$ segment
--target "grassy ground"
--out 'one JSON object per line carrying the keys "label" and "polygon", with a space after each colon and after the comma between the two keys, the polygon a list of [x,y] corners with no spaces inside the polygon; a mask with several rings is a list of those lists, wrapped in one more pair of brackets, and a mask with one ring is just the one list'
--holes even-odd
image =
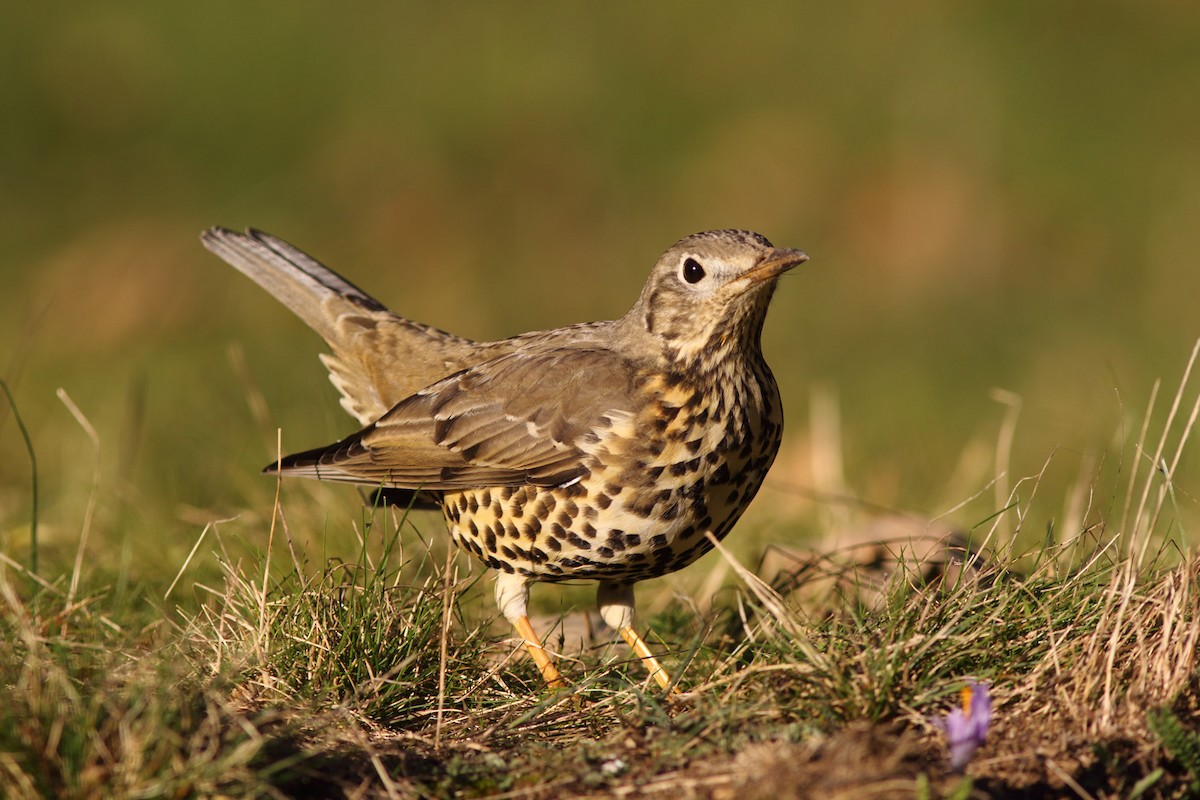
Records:
{"label": "grassy ground", "polygon": [[[761,562],[758,576],[723,547],[687,585],[658,580],[641,593],[659,644],[679,678],[680,696],[665,699],[621,647],[575,647],[571,615],[548,640],[563,652],[571,689],[549,692],[492,612],[476,603],[481,575],[437,543],[434,523],[389,509],[328,522],[328,536],[348,533],[360,543],[352,561],[315,560],[295,534],[307,498],[274,504],[274,514],[243,526],[266,551],[247,551],[234,520],[210,525],[194,550],[216,553],[217,573],[198,577],[195,603],[169,602],[193,560],[181,560],[176,577],[122,590],[81,560],[52,582],[4,555],[0,576],[0,626],[9,645],[0,656],[0,788],[4,797],[72,796],[621,797],[1184,797],[1200,788],[1200,561],[1181,546],[1171,473],[1196,418],[1184,385],[1162,434],[1144,427],[1118,490],[1088,498],[1079,526],[1022,553],[1013,544],[1037,476],[1013,489],[1007,507],[948,537],[936,521],[903,520],[879,547],[880,513],[861,506],[843,506],[842,529],[864,532],[851,547],[797,549]],[[967,679],[988,681],[995,710],[990,734],[964,775],[951,772],[939,724]]]}

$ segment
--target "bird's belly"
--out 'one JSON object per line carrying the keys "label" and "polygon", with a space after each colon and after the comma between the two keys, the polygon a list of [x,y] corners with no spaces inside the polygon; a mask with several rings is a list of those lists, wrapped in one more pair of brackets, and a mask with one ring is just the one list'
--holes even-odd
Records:
{"label": "bird's belly", "polygon": [[777,441],[702,458],[639,464],[637,470],[594,472],[573,485],[558,487],[506,487],[447,494],[442,504],[453,541],[492,568],[549,582],[583,579],[634,581],[670,573],[687,565],[712,549],[709,531],[719,539],[728,533],[757,491],[778,447]]}

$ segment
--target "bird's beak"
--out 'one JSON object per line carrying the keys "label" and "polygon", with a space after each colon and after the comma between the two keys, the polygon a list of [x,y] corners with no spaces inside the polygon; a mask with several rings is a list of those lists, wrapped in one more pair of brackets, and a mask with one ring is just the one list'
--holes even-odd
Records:
{"label": "bird's beak", "polygon": [[772,248],[747,275],[753,283],[757,283],[771,279],[805,262],[809,259],[808,255],[801,250],[786,248]]}

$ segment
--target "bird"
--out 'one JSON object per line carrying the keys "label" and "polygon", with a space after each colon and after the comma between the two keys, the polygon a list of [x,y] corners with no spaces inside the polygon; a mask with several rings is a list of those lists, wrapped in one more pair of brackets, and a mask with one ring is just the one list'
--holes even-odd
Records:
{"label": "bird", "polygon": [[495,571],[495,605],[517,632],[549,688],[563,688],[567,683],[527,617],[530,583],[596,580],[600,617],[625,640],[663,691],[675,691],[672,679],[635,626],[634,583],[680,570],[704,554],[728,534],[756,494],[779,449],[784,421],[778,385],[762,354],[761,332],[780,275],[809,259],[801,250],[776,247],[762,234],[732,229],[701,232],[681,238],[656,261],[633,307],[619,319],[577,324],[490,341],[474,341],[395,314],[367,293],[286,241],[254,229],[241,233],[217,226],[200,234],[204,246],[272,294],[320,335],[330,350],[320,355],[345,409],[363,427],[333,444],[282,457],[263,469],[267,473],[365,485],[390,493],[393,502],[442,511],[452,542]]}

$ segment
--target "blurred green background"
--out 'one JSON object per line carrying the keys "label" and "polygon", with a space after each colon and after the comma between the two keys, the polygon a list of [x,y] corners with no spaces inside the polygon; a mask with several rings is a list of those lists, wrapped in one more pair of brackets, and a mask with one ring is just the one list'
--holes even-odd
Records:
{"label": "blurred green background", "polygon": [[[98,430],[101,486],[89,550],[95,563],[134,564],[172,575],[207,520],[238,513],[252,526],[268,513],[275,486],[256,472],[274,454],[277,425],[288,451],[323,444],[353,430],[315,357],[319,340],[264,293],[201,248],[196,235],[211,224],[260,227],[298,244],[404,314],[479,339],[623,314],[659,253],[680,236],[710,227],[749,227],[813,257],[782,283],[769,320],[765,348],[784,389],[790,437],[763,508],[791,513],[790,487],[838,487],[812,470],[812,387],[840,412],[840,443],[824,425],[818,451],[844,456],[845,489],[878,504],[936,515],[983,488],[996,469],[993,454],[1007,408],[993,389],[1020,397],[1009,483],[1038,472],[1052,455],[1031,526],[1041,532],[1080,477],[1102,472],[1096,505],[1106,508],[1134,462],[1131,450],[1155,379],[1172,395],[1200,326],[1200,10],[1179,2],[967,4],[935,0],[903,6],[815,3],[564,3],[173,4],[169,3],[7,4],[0,36],[0,374],[12,385],[41,462],[43,540],[48,555],[73,553],[93,479],[93,445],[53,392],[62,386]],[[8,409],[0,409],[0,549],[22,559],[28,546],[29,468]],[[357,512],[349,489],[286,488],[313,495],[316,520]],[[1177,474],[1177,502],[1195,511],[1195,457]],[[971,526],[997,505],[989,493],[981,511],[952,518]]]}

